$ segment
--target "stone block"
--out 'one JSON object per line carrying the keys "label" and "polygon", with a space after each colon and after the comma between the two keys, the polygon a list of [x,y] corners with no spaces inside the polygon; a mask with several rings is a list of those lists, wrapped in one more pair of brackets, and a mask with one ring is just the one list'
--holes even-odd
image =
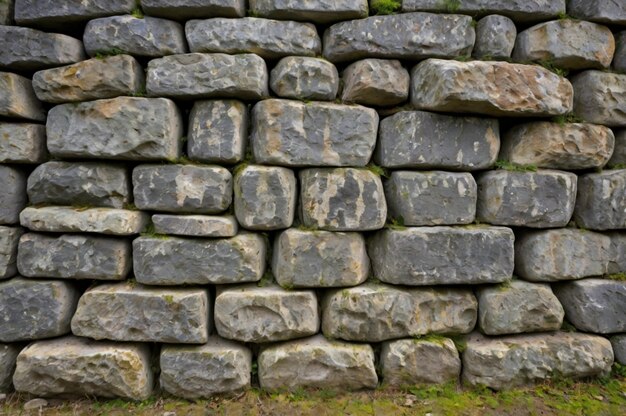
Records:
{"label": "stone block", "polygon": [[626,106],[623,101],[617,98],[626,94],[626,74],[611,73],[594,70],[588,70],[575,75],[570,79],[574,90],[574,105],[573,110],[574,114],[588,122],[613,127],[626,126]]}
{"label": "stone block", "polygon": [[486,59],[506,59],[510,58],[515,45],[517,30],[514,22],[510,18],[500,15],[489,15],[479,20],[476,27],[476,41],[472,52],[472,56]]}
{"label": "stone block", "polygon": [[368,17],[368,4],[367,0],[335,0],[330,2],[326,0],[309,0],[305,1],[297,0],[250,0],[250,6],[251,12],[258,16],[263,17],[284,20],[309,21],[318,24],[327,24],[347,20],[358,19]]}
{"label": "stone block", "polygon": [[246,13],[246,4],[245,0],[141,0],[141,6],[143,11],[152,16],[162,17],[177,20],[187,20],[196,18],[223,17],[243,17]]}
{"label": "stone block", "polygon": [[343,82],[342,101],[374,106],[388,106],[399,105],[408,99],[410,79],[409,73],[398,60],[366,59],[350,64],[343,72],[342,78]]}
{"label": "stone block", "polygon": [[130,13],[136,6],[135,0],[109,0],[105,1],[93,0],[83,0],[79,1],[71,0],[15,0],[15,20],[18,25],[52,28],[61,30],[72,24],[85,22],[91,19],[113,15]]}
{"label": "stone block", "polygon": [[626,334],[622,334],[620,335],[616,335],[610,338],[610,339],[614,353],[615,361],[622,365],[626,365]]}
{"label": "stone block", "polygon": [[2,185],[2,192],[0,192],[0,225],[5,224],[18,224],[20,213],[27,203],[26,188],[27,177],[25,172],[12,166],[0,165],[0,182]]}
{"label": "stone block", "polygon": [[19,239],[23,233],[22,229],[18,227],[14,227],[0,226],[0,279],[3,279],[13,277],[17,272],[17,259]]}
{"label": "stone block", "polygon": [[611,240],[611,258],[609,262],[608,269],[608,274],[615,274],[626,273],[626,232],[613,232],[608,234],[608,235]]}
{"label": "stone block", "polygon": [[626,168],[626,130],[615,130],[615,144],[613,153],[607,164],[609,167],[618,168]]}
{"label": "stone block", "polygon": [[590,173],[580,176],[578,180],[578,190],[574,219],[579,226],[589,229],[599,230],[622,229],[626,228],[626,169],[620,170],[609,170],[598,173]]}
{"label": "stone block", "polygon": [[14,7],[13,0],[9,0],[0,4],[0,25],[10,25],[13,23]]}
{"label": "stone block", "polygon": [[0,122],[0,163],[8,163],[35,164],[42,163],[46,160],[47,154],[45,132],[45,126],[37,124],[15,123],[8,123]]}
{"label": "stone block", "polygon": [[618,25],[626,25],[626,4],[618,1],[606,0],[568,0],[567,9],[568,14],[573,17],[578,19]]}
{"label": "stone block", "polygon": [[152,221],[154,225],[155,233],[172,235],[198,237],[232,237],[236,235],[238,230],[238,224],[234,216],[230,215],[218,216],[190,215],[178,215],[156,214],[152,216]]}
{"label": "stone block", "polygon": [[0,393],[10,393],[13,389],[13,384],[12,379],[16,364],[16,359],[22,347],[18,344],[0,344]]}
{"label": "stone block", "polygon": [[33,90],[31,80],[22,76],[16,74],[5,72],[0,72],[0,116],[6,118],[40,122],[45,121],[46,117],[45,111],[36,96]]}
{"label": "stone block", "polygon": [[626,72],[626,30],[615,34],[616,47],[612,65],[613,69],[620,72]]}
{"label": "stone block", "polygon": [[317,58],[292,56],[281,59],[270,73],[270,86],[273,92],[280,97],[297,99],[302,100],[323,100],[330,101],[334,100],[337,94],[339,86],[339,76],[336,67],[331,63],[325,60]]}

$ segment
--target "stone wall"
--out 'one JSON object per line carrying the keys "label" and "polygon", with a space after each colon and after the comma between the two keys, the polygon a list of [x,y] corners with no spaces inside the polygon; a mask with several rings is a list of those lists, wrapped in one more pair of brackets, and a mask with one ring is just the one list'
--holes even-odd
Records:
{"label": "stone wall", "polygon": [[552,377],[585,377],[606,374],[615,360],[626,365],[626,64],[626,2],[598,0],[406,0],[402,2],[353,0],[142,0],[139,7],[134,0],[0,0],[0,279],[0,391],[15,390],[39,396],[92,395],[142,400],[159,391],[190,399],[259,386],[267,391],[305,387],[346,390],[455,381],[503,389]]}

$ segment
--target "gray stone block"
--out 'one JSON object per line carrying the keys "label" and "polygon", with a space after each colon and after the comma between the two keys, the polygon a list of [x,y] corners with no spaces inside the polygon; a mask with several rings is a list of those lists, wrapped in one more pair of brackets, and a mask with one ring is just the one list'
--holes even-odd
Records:
{"label": "gray stone block", "polygon": [[0,116],[2,117],[34,121],[45,121],[46,117],[45,111],[36,96],[33,90],[31,80],[16,74],[5,72],[0,72]]}
{"label": "gray stone block", "polygon": [[16,364],[16,359],[22,348],[19,344],[0,344],[0,393],[10,393],[13,389],[13,384],[12,379]]}
{"label": "gray stone block", "polygon": [[160,98],[147,98],[119,97],[117,98],[74,104],[64,104],[56,106],[49,111],[47,123],[47,138],[48,149],[53,156],[64,158],[92,158],[134,160],[161,160],[176,159],[180,156],[183,131],[183,122],[179,111],[172,100]]}
{"label": "gray stone block", "polygon": [[138,282],[153,285],[212,284],[227,284],[247,282],[254,282],[260,280],[265,271],[266,242],[260,234],[240,234],[232,238],[226,239],[205,239],[159,238],[141,237],[133,241],[133,251],[134,273]]}
{"label": "gray stone block", "polygon": [[234,180],[234,207],[235,215],[240,225],[245,228],[255,230],[274,230],[287,228],[292,225],[296,211],[297,185],[296,177],[292,170],[281,167],[249,165],[236,173]]}
{"label": "gray stone block", "polygon": [[626,126],[626,111],[623,102],[615,97],[620,97],[626,94],[626,74],[609,73],[595,70],[588,70],[580,73],[572,77],[571,81],[574,91],[574,104],[573,111],[575,115],[591,123],[600,124],[613,127]]}
{"label": "gray stone block", "polygon": [[620,335],[616,335],[610,338],[611,343],[613,348],[615,360],[618,364],[626,365],[626,334],[622,334]]}
{"label": "gray stone block", "polygon": [[156,58],[168,55],[187,53],[187,47],[183,27],[180,23],[169,20],[145,16],[140,18],[128,15],[92,19],[87,23],[83,36],[85,49],[89,55],[93,57],[99,54],[109,54],[114,51],[136,56]]}
{"label": "gray stone block", "polygon": [[342,81],[343,79],[342,101],[374,106],[386,106],[399,105],[408,99],[409,93],[410,75],[398,60],[366,59],[351,64],[343,70]]}
{"label": "gray stone block", "polygon": [[17,260],[17,266],[21,275],[27,277],[41,277],[71,279],[122,280],[126,278],[131,269],[131,242],[125,239],[114,238],[77,234],[54,235],[27,233],[20,238]]}
{"label": "gray stone block", "polygon": [[549,282],[578,279],[589,276],[596,276],[606,274],[611,257],[610,238],[602,234],[578,229],[569,228],[564,229],[527,231],[518,235],[515,244],[515,273],[522,278],[530,281]]}
{"label": "gray stone block", "polygon": [[375,342],[404,337],[411,337],[433,333],[446,334],[462,334],[471,332],[476,323],[478,303],[471,291],[462,289],[436,288],[399,288],[389,285],[367,283],[356,287],[332,290],[326,293],[322,301],[322,331],[326,337],[361,342]]}
{"label": "gray stone block", "polygon": [[275,285],[261,286],[254,284],[224,287],[218,289],[216,297],[214,314],[217,333],[224,338],[253,343],[261,343],[281,341],[314,335],[318,332],[320,324],[317,297],[313,290],[287,291]]}
{"label": "gray stone block", "polygon": [[[450,58],[470,54],[475,40],[475,31],[471,24],[471,17],[459,15],[438,15],[427,13],[408,13],[386,16],[376,16],[333,24],[324,34],[324,57],[332,62],[353,61],[366,58],[383,58],[417,60],[433,57]],[[414,30],[417,28],[428,27],[428,30]]]}
{"label": "gray stone block", "polygon": [[626,169],[620,170],[608,170],[603,172],[581,175],[578,180],[578,190],[574,219],[579,226],[589,229],[599,230],[622,229],[626,228]]}
{"label": "gray stone block", "polygon": [[77,291],[69,282],[50,280],[29,280],[18,276],[12,279],[0,283],[0,342],[11,342],[28,341],[59,336],[70,332],[70,321],[75,310],[79,295]]}
{"label": "gray stone block", "polygon": [[245,104],[236,100],[208,100],[204,101],[196,101],[191,110],[189,118],[187,153],[191,160],[207,163],[230,164],[238,163],[243,160],[248,137],[248,110]]}
{"label": "gray stone block", "polygon": [[467,227],[451,227],[437,226],[408,228],[404,230],[383,230],[375,234],[369,243],[368,249],[375,277],[387,283],[406,285],[461,284],[496,283],[510,280],[513,272],[514,235],[510,229],[502,227],[475,226]]}
{"label": "gray stone block", "polygon": [[392,168],[405,167],[423,169],[469,170],[483,170],[492,166],[496,161],[500,144],[499,121],[495,119],[451,116],[419,111],[403,111],[382,120],[380,124],[378,145],[374,154],[374,160],[382,166]]}
{"label": "gray stone block", "polygon": [[5,224],[18,224],[20,213],[27,204],[26,187],[27,176],[25,172],[19,169],[10,166],[0,165],[0,182],[2,185],[2,192],[0,192],[0,225]]}
{"label": "gray stone block", "polygon": [[336,67],[331,63],[325,60],[317,58],[292,56],[281,59],[270,73],[270,86],[273,92],[280,97],[297,99],[302,100],[324,100],[329,101],[334,100],[337,94],[339,86],[339,76]]}
{"label": "gray stone block", "polygon": [[466,341],[466,348],[462,356],[463,371],[462,375],[463,381],[473,386],[482,385],[497,390],[502,390],[546,380],[553,377],[580,378],[599,376],[609,372],[613,363],[613,354],[610,343],[606,338],[580,333],[557,332],[549,334],[518,335],[494,338],[487,338],[475,332]]}
{"label": "gray stone block", "polygon": [[141,6],[143,11],[152,16],[163,17],[176,20],[187,20],[195,18],[224,17],[243,17],[246,13],[246,5],[245,0],[141,0]]}
{"label": "gray stone block", "polygon": [[626,30],[615,34],[616,47],[612,65],[613,69],[620,72],[626,72]]}
{"label": "gray stone block", "polygon": [[84,22],[95,18],[113,15],[130,13],[136,6],[135,0],[109,0],[105,1],[93,0],[83,0],[79,1],[71,0],[15,0],[15,22],[20,25],[60,29],[67,28],[68,24]]}
{"label": "gray stone block", "polygon": [[152,216],[152,220],[156,234],[163,234],[198,237],[232,237],[236,235],[238,230],[238,224],[234,216],[230,215],[218,216],[190,215],[176,215],[156,214]]}
{"label": "gray stone block", "polygon": [[378,126],[378,114],[372,109],[363,107],[321,102],[306,103],[297,101],[271,99],[257,103],[252,110],[252,130],[250,140],[255,161],[259,163],[289,166],[364,166],[369,162],[375,145]]}
{"label": "gray stone block", "polygon": [[166,392],[175,396],[188,399],[209,398],[217,394],[236,392],[250,387],[252,366],[252,353],[247,347],[234,342],[222,339],[217,336],[211,336],[206,344],[199,346],[163,346],[160,355],[160,385]]}
{"label": "gray stone block", "polygon": [[476,27],[476,40],[472,54],[475,57],[489,59],[509,59],[514,47],[517,34],[517,30],[514,22],[506,16],[498,15],[489,15],[479,20]]}
{"label": "gray stone block", "polygon": [[[375,366],[375,356],[372,347],[366,344],[355,344],[328,340],[321,335],[317,335],[313,337],[271,345],[262,350],[258,357],[259,380],[262,389],[269,391],[281,391],[300,388],[311,388],[337,390],[346,391],[376,388],[378,381]],[[323,371],[301,371],[306,368],[323,369]]]}
{"label": "gray stone block", "polygon": [[[268,74],[265,62],[261,57],[253,54],[239,54],[235,55],[192,53],[188,54],[169,56],[152,60],[148,63],[146,87],[149,96],[164,96],[183,99],[214,98],[236,98],[244,100],[257,100],[268,96]],[[210,78],[205,74],[211,74]]]}
{"label": "gray stone block", "polygon": [[82,338],[70,336],[61,338],[33,343],[23,350],[18,357],[14,380],[15,388],[20,392],[29,393],[39,397],[86,396],[96,396],[106,398],[120,397],[135,400],[144,400],[151,397],[153,386],[150,351],[148,345],[110,342],[96,342]]}
{"label": "gray stone block", "polygon": [[615,274],[626,273],[626,232],[613,232],[608,234],[608,235],[611,240],[611,258],[609,262],[608,269],[608,274]]}
{"label": "gray stone block", "polygon": [[91,206],[122,208],[131,201],[130,176],[126,167],[122,165],[115,165],[96,162],[86,162],[76,163],[56,161],[50,161],[36,167],[30,175],[27,182],[27,192],[31,204],[37,205],[41,204],[58,205]]}
{"label": "gray stone block", "polygon": [[306,227],[313,227],[330,231],[364,231],[380,229],[384,226],[387,215],[387,208],[382,183],[380,177],[369,170],[352,168],[320,169],[313,168],[299,171],[301,191],[300,198],[301,220]]}
{"label": "gray stone block", "polygon": [[[17,262],[18,246],[19,240],[24,231],[18,227],[12,227],[0,226],[0,279],[3,279],[13,277],[17,272]],[[0,381],[0,387],[2,384]]]}
{"label": "gray stone block", "polygon": [[496,225],[523,226],[533,228],[548,228],[563,227],[567,225],[571,219],[575,204],[577,188],[577,176],[573,173],[551,170],[539,170],[535,172],[518,172],[503,170],[484,172],[476,178],[478,189],[478,196],[476,212],[477,221]]}
{"label": "gray stone block", "polygon": [[72,333],[79,336],[102,340],[152,342],[191,344],[206,344],[211,327],[211,304],[209,294],[205,289],[195,288],[156,288],[126,283],[118,284],[104,284],[89,289],[81,296],[71,323]]}
{"label": "gray stone block", "polygon": [[615,144],[613,153],[607,164],[607,166],[615,168],[626,168],[626,130],[615,130]]}
{"label": "gray stone block", "polygon": [[309,21],[318,24],[327,24],[339,21],[363,18],[368,17],[368,4],[367,0],[335,0],[331,1],[325,0],[250,0],[250,8],[252,13],[261,17],[271,18],[283,20]]}
{"label": "gray stone block", "polygon": [[37,124],[13,123],[8,123],[0,122],[0,137],[3,137],[0,141],[0,163],[8,163],[35,164],[42,163],[46,160],[47,154],[45,132],[45,126]]}
{"label": "gray stone block", "polygon": [[232,175],[226,168],[215,166],[178,165],[140,165],[134,168],[132,176],[134,201],[139,209],[146,210],[211,214],[221,212],[228,209],[232,201]]}
{"label": "gray stone block", "polygon": [[14,0],[11,0],[0,3],[0,25],[10,25],[13,23],[14,7]]}
{"label": "gray stone block", "polygon": [[619,1],[607,0],[568,0],[567,9],[568,14],[573,17],[579,19],[611,24],[622,25],[626,25],[626,4]]}
{"label": "gray stone block", "polygon": [[388,214],[390,218],[401,219],[403,224],[407,226],[469,224],[473,222],[475,217],[477,194],[477,185],[471,173],[455,173],[439,171],[424,172],[404,171],[393,171],[388,179],[384,181],[385,196],[388,206]]}
{"label": "gray stone block", "polygon": [[286,288],[342,287],[359,285],[367,279],[370,268],[370,262],[366,250],[364,237],[359,233],[347,233],[324,231],[309,231],[292,228],[281,233],[274,241],[272,264],[272,271],[278,284]]}
{"label": "gray stone block", "polygon": [[303,56],[317,56],[321,54],[322,48],[322,43],[314,24],[289,21],[282,21],[251,17],[238,18],[240,19],[216,18],[201,20],[191,20],[186,23],[185,30],[191,52],[218,52],[230,54],[247,53],[254,53],[265,59],[274,59],[292,55]]}

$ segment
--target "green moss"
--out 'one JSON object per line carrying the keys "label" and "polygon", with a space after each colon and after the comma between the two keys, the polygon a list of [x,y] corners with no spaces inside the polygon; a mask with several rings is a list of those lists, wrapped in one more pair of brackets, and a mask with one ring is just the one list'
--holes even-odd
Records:
{"label": "green moss", "polygon": [[131,15],[136,18],[141,19],[145,18],[142,10],[140,7],[136,7],[131,11]]}
{"label": "green moss", "polygon": [[373,163],[369,163],[365,168],[374,174],[378,176],[387,178],[389,175],[388,171],[384,168]]}
{"label": "green moss", "polygon": [[568,114],[552,117],[551,121],[557,123],[562,126],[563,126],[568,123],[583,123],[584,119],[572,113],[568,113]]}
{"label": "green moss", "polygon": [[626,164],[616,164],[609,167],[612,169],[626,169]]}
{"label": "green moss", "polygon": [[390,218],[392,219],[386,223],[385,227],[392,230],[403,230],[407,229],[404,222],[404,218],[401,216],[396,217],[398,218]]}
{"label": "green moss", "polygon": [[112,49],[105,50],[101,50],[96,52],[95,57],[97,59],[104,59],[108,57],[113,56],[124,54],[127,52],[123,50],[118,48],[110,48]]}
{"label": "green moss", "polygon": [[607,279],[619,281],[626,281],[626,272],[623,272],[621,273],[610,274],[604,277],[608,278]]}
{"label": "green moss", "polygon": [[433,334],[426,334],[428,335],[423,335],[415,337],[414,342],[428,342],[433,343],[444,346],[449,339],[449,338],[445,337],[441,335]]}
{"label": "green moss", "polygon": [[449,13],[454,13],[458,11],[461,5],[461,4],[460,0],[442,0],[441,4],[441,8],[443,9]]}
{"label": "green moss", "polygon": [[174,300],[173,295],[163,295],[163,298],[168,305],[172,305],[174,302]]}
{"label": "green moss", "polygon": [[553,61],[549,60],[545,60],[538,62],[538,63],[546,69],[562,77],[566,77],[569,75],[569,71],[565,69],[559,67],[554,64]]}
{"label": "green moss", "polygon": [[401,9],[401,0],[370,0],[370,14],[379,15],[388,15],[393,14],[397,12]]}
{"label": "green moss", "polygon": [[522,165],[503,160],[498,160],[495,165],[497,169],[501,169],[513,172],[537,172],[537,166],[533,165]]}

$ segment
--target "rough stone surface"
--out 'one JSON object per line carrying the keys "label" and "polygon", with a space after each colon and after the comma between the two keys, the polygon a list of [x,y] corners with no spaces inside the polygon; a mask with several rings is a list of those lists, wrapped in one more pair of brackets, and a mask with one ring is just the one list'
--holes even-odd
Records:
{"label": "rough stone surface", "polygon": [[80,234],[51,235],[31,233],[27,233],[20,238],[17,261],[17,266],[21,275],[27,277],[36,277],[109,280],[124,280],[131,270],[131,244],[129,240]]}
{"label": "rough stone surface", "polygon": [[0,122],[0,163],[12,163],[35,164],[44,162],[46,158],[47,154],[45,134],[45,126],[34,124],[29,124],[21,123],[17,124]]}
{"label": "rough stone surface", "polygon": [[615,141],[614,133],[608,128],[603,126],[583,123],[567,123],[563,124],[539,121],[516,125],[503,135],[499,158],[520,165],[531,165],[541,168],[545,168],[569,170],[600,168],[606,164],[613,152]]}
{"label": "rough stone surface", "polygon": [[126,55],[118,55],[109,57],[91,59],[64,67],[38,71],[33,76],[33,86],[35,93],[40,100],[52,103],[74,102],[108,98],[139,93],[144,87],[144,75],[143,68],[133,57]]}
{"label": "rough stone surface", "polygon": [[569,228],[565,229],[528,231],[518,235],[515,245],[515,273],[526,280],[544,282],[578,279],[585,277],[602,275],[606,273],[611,256],[610,238],[604,234]]}
{"label": "rough stone surface", "polygon": [[357,19],[368,17],[368,0],[257,0],[250,0],[250,7],[252,12],[261,17],[271,18],[285,20],[308,21],[318,24],[327,24],[339,21]]}
{"label": "rough stone surface", "polygon": [[226,17],[243,17],[246,13],[246,4],[245,0],[141,0],[141,8],[149,15],[171,19],[180,20],[188,20],[194,18],[206,18],[219,16]]}
{"label": "rough stone surface", "polygon": [[255,161],[265,164],[274,164],[288,166],[365,166],[369,161],[375,146],[378,126],[378,114],[372,109],[362,107],[320,102],[308,103],[285,100],[272,99],[257,103],[252,110],[252,131],[250,139]]}
{"label": "rough stone surface", "polygon": [[606,0],[568,0],[567,10],[568,14],[575,18],[597,22],[622,25],[626,24],[626,4],[620,1]]}
{"label": "rough stone surface", "polygon": [[487,286],[478,288],[477,296],[478,302],[478,324],[482,333],[489,335],[498,335],[548,331],[555,331],[560,329],[563,321],[564,310],[548,284],[530,283],[518,280],[514,280],[508,284],[497,286]]}
{"label": "rough stone surface", "polygon": [[411,102],[416,109],[452,112],[466,112],[504,117],[512,117],[553,116],[566,114],[572,111],[573,99],[573,87],[567,79],[539,66],[494,62],[476,61],[464,62],[436,59],[428,59],[415,66],[411,72]]}
{"label": "rough stone surface", "polygon": [[0,49],[0,67],[16,70],[37,70],[80,62],[86,58],[81,41],[66,35],[49,33],[27,28],[12,26],[0,26],[0,43],[12,47]]}
{"label": "rough stone surface", "polygon": [[270,391],[275,390],[285,390],[301,388],[312,388],[337,390],[349,390],[374,389],[378,383],[374,360],[375,356],[372,347],[366,344],[354,344],[325,339],[321,334],[306,339],[291,341],[269,346],[261,351],[258,358],[259,380],[262,389]]}
{"label": "rough stone surface", "polygon": [[14,7],[13,0],[10,0],[5,2],[0,3],[0,25],[11,25],[13,21]]}
{"label": "rough stone surface", "polygon": [[175,396],[188,399],[209,398],[216,394],[235,392],[250,387],[252,366],[252,353],[247,347],[212,335],[206,344],[199,346],[163,346],[160,355],[160,385],[167,392]]}
{"label": "rough stone surface", "polygon": [[391,339],[423,335],[431,333],[448,334],[462,334],[471,332],[476,322],[478,304],[472,292],[464,289],[447,289],[425,288],[403,289],[388,285],[366,283],[357,287],[333,290],[327,293],[322,301],[322,331],[326,337],[363,342],[378,342]]}
{"label": "rough stone surface", "polygon": [[226,284],[248,282],[254,282],[260,280],[265,270],[266,242],[260,234],[240,234],[232,238],[226,239],[205,239],[159,238],[141,237],[133,241],[133,259],[135,276],[138,282],[153,285],[210,284]]}
{"label": "rough stone surface", "polygon": [[232,175],[226,168],[215,166],[177,165],[141,165],[134,168],[132,176],[134,201],[138,209],[171,212],[203,213],[209,214],[222,212],[228,208],[232,201]]}
{"label": "rough stone surface", "polygon": [[603,172],[581,175],[578,180],[578,191],[574,218],[577,224],[584,228],[597,230],[626,229],[626,169],[620,170],[608,170]]}
{"label": "rough stone surface", "polygon": [[622,72],[626,72],[626,30],[615,34],[616,48],[613,61],[612,66],[614,70]]}
{"label": "rough stone surface", "polygon": [[611,240],[611,258],[609,262],[608,271],[609,274],[613,274],[626,273],[626,233],[620,232],[615,232],[607,234]]}
{"label": "rough stone surface", "polygon": [[387,214],[387,208],[381,178],[368,170],[351,168],[323,169],[312,168],[300,171],[300,183],[301,189],[300,202],[302,223],[306,226],[332,231],[364,231],[380,229],[384,226]]}
{"label": "rough stone surface", "polygon": [[0,393],[10,393],[13,389],[12,377],[15,369],[16,359],[21,349],[20,344],[0,344]]}
{"label": "rough stone surface", "polygon": [[[448,58],[470,54],[475,40],[475,31],[471,24],[471,17],[459,15],[442,15],[427,13],[407,13],[387,16],[376,16],[338,23],[327,29],[324,35],[324,57],[332,62],[353,61],[366,58],[385,58],[415,60],[433,57]],[[425,28],[418,31],[414,28]]]}
{"label": "rough stone surface", "polygon": [[626,130],[615,130],[615,144],[613,153],[610,159],[607,164],[609,167],[622,168],[626,168]]}
{"label": "rough stone surface", "polygon": [[626,94],[626,74],[609,73],[595,70],[588,70],[580,73],[571,78],[571,82],[574,89],[574,105],[573,110],[575,115],[591,123],[606,125],[611,127],[626,126],[626,105],[622,99]]}
{"label": "rough stone surface", "polygon": [[404,230],[383,230],[375,234],[370,242],[368,252],[372,261],[374,276],[382,281],[394,284],[411,285],[496,283],[507,281],[511,278],[513,272],[514,234],[509,228],[480,226],[472,227],[451,227],[437,226],[408,228]]}
{"label": "rough stone surface", "polygon": [[86,162],[76,163],[57,161],[50,161],[36,167],[29,177],[27,183],[27,193],[31,204],[69,205],[82,206],[96,206],[118,208],[122,208],[131,201],[130,179],[127,168],[122,165],[114,165],[95,162]]}
{"label": "rough stone surface", "polygon": [[47,131],[48,149],[53,156],[65,158],[93,158],[135,160],[156,160],[175,159],[180,156],[181,148],[180,138],[183,134],[183,122],[179,111],[173,101],[161,98],[147,98],[120,97],[76,104],[64,104],[56,106],[49,111],[46,127]]}
{"label": "rough stone surface", "polygon": [[45,207],[39,208],[27,207],[20,214],[20,221],[21,225],[33,231],[50,232],[89,232],[114,235],[131,235],[140,233],[145,229],[149,221],[149,214],[138,211],[108,208],[94,208],[84,209],[68,207]]}
{"label": "rough stone surface", "polygon": [[444,169],[449,170],[482,170],[491,167],[496,161],[500,145],[499,123],[497,119],[451,116],[419,111],[403,111],[381,120],[378,144],[373,159],[382,166],[392,168]]}
{"label": "rough stone surface", "polygon": [[191,160],[207,163],[232,164],[240,162],[244,157],[246,145],[248,138],[248,113],[247,106],[239,100],[205,100],[195,102],[189,115],[189,127],[187,147],[187,154]]}
{"label": "rough stone surface", "polygon": [[34,121],[44,121],[46,117],[45,111],[36,96],[33,90],[31,80],[16,74],[5,72],[0,72],[0,116],[8,118],[20,119]]}
{"label": "rough stone surface", "polygon": [[380,362],[383,385],[399,387],[418,384],[442,384],[450,382],[458,382],[461,371],[461,361],[454,343],[451,339],[445,338],[431,340],[427,339],[408,339],[386,342],[382,344]]}
{"label": "rough stone surface", "polygon": [[126,283],[118,284],[103,284],[87,290],[81,297],[71,323],[73,334],[98,340],[105,339],[119,341],[126,341],[203,344],[207,341],[210,329],[211,311],[210,298],[207,290],[192,288],[168,288],[167,290]]}
{"label": "rough stone surface", "polygon": [[540,170],[536,172],[515,172],[503,170],[497,170],[484,173],[477,177],[478,197],[476,212],[476,217],[478,221],[497,225],[520,226],[535,228],[546,228],[563,227],[568,224],[574,210],[577,188],[577,177],[573,173],[550,170]]}
{"label": "rough stone surface", "polygon": [[317,299],[314,291],[287,291],[277,286],[272,285],[260,287],[255,284],[245,285],[225,288],[218,290],[215,302],[215,309],[214,313],[217,332],[221,337],[245,342],[260,343],[280,341],[304,337],[316,334],[320,328]]}
{"label": "rough stone surface", "polygon": [[342,101],[374,106],[390,106],[400,104],[408,99],[410,79],[408,71],[397,60],[365,59],[347,66],[343,73],[342,78],[343,82]]}
{"label": "rough stone surface", "polygon": [[109,0],[105,1],[97,0],[83,0],[79,1],[71,0],[15,0],[15,20],[17,24],[22,25],[61,29],[72,23],[85,22],[91,19],[106,16],[129,13],[137,6],[135,0]]}
{"label": "rough stone surface", "polygon": [[424,172],[404,171],[394,171],[384,183],[385,193],[390,218],[400,219],[405,226],[468,224],[474,222],[477,196],[477,185],[471,173],[455,173],[439,171]]}
{"label": "rough stone surface", "polygon": [[240,19],[216,18],[201,20],[191,20],[186,23],[185,30],[191,52],[218,52],[230,54],[245,53],[255,53],[265,59],[273,59],[291,55],[304,56],[316,56],[321,54],[322,45],[315,26],[309,23],[302,23],[291,21],[282,21],[250,17],[238,18]]}
{"label": "rough stone surface", "polygon": [[286,228],[291,226],[293,222],[296,208],[297,188],[297,183],[295,175],[292,170],[281,167],[248,165],[236,174],[234,180],[234,209],[236,218],[243,228],[255,230],[273,230]]}
{"label": "rough stone surface", "polygon": [[286,57],[279,61],[270,74],[270,86],[273,92],[280,97],[290,98],[304,100],[324,100],[329,101],[335,99],[339,86],[339,76],[336,67],[331,63],[322,59],[307,57]]}
{"label": "rough stone surface", "polygon": [[499,390],[530,384],[552,377],[579,378],[597,376],[608,373],[613,363],[613,354],[609,340],[602,337],[579,333],[558,332],[550,334],[519,335],[495,338],[488,338],[476,333],[466,339],[466,348],[462,356],[463,372],[463,381],[473,385],[480,385]]}
{"label": "rough stone surface", "polygon": [[20,213],[27,203],[26,188],[27,177],[25,172],[12,166],[0,165],[0,182],[2,185],[2,190],[0,193],[0,224],[15,224],[19,222],[19,217]]}
{"label": "rough stone surface", "polygon": [[97,396],[107,398],[120,397],[135,400],[145,400],[152,394],[153,382],[150,353],[148,345],[107,342],[95,342],[87,339],[75,337],[65,337],[57,339],[37,342],[25,348],[18,357],[14,381],[16,390],[39,396],[51,397],[68,396]]}
{"label": "rough stone surface", "polygon": [[272,262],[272,270],[278,284],[286,288],[313,287],[342,287],[359,285],[367,279],[370,268],[370,262],[366,250],[364,237],[358,233],[346,233],[323,231],[307,231],[293,228],[285,231],[275,238]]}
{"label": "rough stone surface", "polygon": [[[18,243],[23,231],[20,227],[12,227],[0,226],[0,279],[3,279],[13,277],[17,271],[17,265]],[[0,387],[2,384],[0,381]]]}
{"label": "rough stone surface", "polygon": [[156,234],[166,234],[183,236],[202,237],[232,237],[236,235],[238,230],[238,224],[234,216],[229,215],[221,216],[185,215],[176,215],[156,214],[152,216],[152,220]]}
{"label": "rough stone surface", "polygon": [[145,57],[159,57],[167,55],[182,54],[187,51],[183,26],[179,23],[169,20],[145,16],[140,18],[129,15],[99,18],[89,21],[86,26],[83,37],[85,49],[92,58],[98,54],[108,54],[113,50],[131,55]]}
{"label": "rough stone surface", "polygon": [[626,365],[626,334],[621,335],[612,336],[610,340],[613,348],[615,359],[615,361],[623,365]]}
{"label": "rough stone surface", "polygon": [[591,278],[563,283],[555,286],[554,292],[565,309],[566,319],[579,330],[586,332],[605,334],[626,332],[626,282]]}
{"label": "rough stone surface", "polygon": [[472,54],[475,58],[506,59],[510,57],[514,47],[517,34],[517,30],[514,22],[506,16],[498,15],[489,15],[479,20],[476,27],[476,40]]}
{"label": "rough stone surface", "polygon": [[19,277],[0,282],[0,342],[6,342],[27,341],[64,335],[70,331],[70,320],[75,310],[79,295],[76,289],[68,282],[51,280],[29,280]]}
{"label": "rough stone surface", "polygon": [[148,64],[146,87],[147,93],[151,96],[164,96],[183,99],[212,98],[236,98],[246,100],[256,100],[268,96],[268,73],[265,61],[257,55],[249,54],[228,55],[219,53],[211,54],[192,53],[188,54],[169,56],[152,60]]}

